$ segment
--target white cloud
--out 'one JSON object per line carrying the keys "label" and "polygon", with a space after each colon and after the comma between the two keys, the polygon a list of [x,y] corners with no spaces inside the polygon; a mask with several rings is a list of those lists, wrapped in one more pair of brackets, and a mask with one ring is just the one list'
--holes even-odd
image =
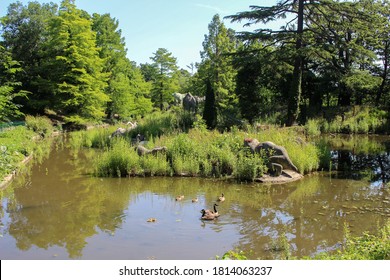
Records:
{"label": "white cloud", "polygon": [[198,7],[207,9],[212,10],[220,14],[226,14],[229,12],[227,11],[222,9],[216,6],[207,5],[198,3],[193,4]]}

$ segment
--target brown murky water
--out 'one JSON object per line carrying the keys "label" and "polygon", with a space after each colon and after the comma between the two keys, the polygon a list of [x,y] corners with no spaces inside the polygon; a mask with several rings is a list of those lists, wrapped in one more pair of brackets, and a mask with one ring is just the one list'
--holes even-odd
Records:
{"label": "brown murky water", "polygon": [[[281,185],[241,184],[201,178],[94,178],[89,175],[92,154],[73,156],[70,150],[60,145],[50,153],[50,157],[40,162],[32,163],[28,173],[19,177],[1,194],[0,217],[0,259],[212,259],[236,248],[245,251],[250,258],[270,259],[279,258],[282,237],[287,238],[292,256],[308,256],[325,250],[338,248],[342,242],[344,223],[348,224],[354,236],[366,231],[374,232],[390,218],[390,188],[383,185],[379,178],[371,182],[366,177],[346,176],[339,174],[321,173],[308,176],[297,182]],[[221,193],[225,193],[226,201],[219,203],[220,218],[216,221],[200,221],[200,210],[206,207],[210,208]],[[174,200],[177,195],[185,195],[182,201]],[[384,156],[389,162],[389,148]],[[157,222],[146,222],[150,218],[155,218]],[[195,197],[199,199],[195,204],[191,200]]]}

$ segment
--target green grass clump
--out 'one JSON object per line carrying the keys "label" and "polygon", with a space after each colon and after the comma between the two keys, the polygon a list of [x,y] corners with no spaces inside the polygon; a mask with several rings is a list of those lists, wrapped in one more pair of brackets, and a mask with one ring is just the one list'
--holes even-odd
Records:
{"label": "green grass clump", "polygon": [[253,181],[257,178],[262,177],[267,170],[265,164],[265,160],[261,155],[257,154],[253,154],[245,152],[240,153],[236,162],[235,171],[235,177],[240,181]]}
{"label": "green grass clump", "polygon": [[25,119],[27,128],[44,137],[49,135],[53,132],[53,128],[52,123],[49,118],[48,118],[44,116],[35,116],[27,115]]}
{"label": "green grass clump", "polygon": [[321,133],[321,127],[320,120],[316,119],[309,119],[305,125],[305,129],[306,135],[311,136],[319,136]]}
{"label": "green grass clump", "polygon": [[[187,113],[156,113],[146,119],[142,120],[137,128],[125,135],[117,138],[110,138],[113,129],[104,128],[95,132],[90,131],[72,135],[74,146],[97,147],[106,150],[103,154],[96,169],[96,175],[101,176],[159,175],[197,176],[212,177],[234,177],[241,181],[252,181],[256,178],[262,176],[267,170],[267,161],[265,157],[245,152],[244,138],[257,138],[260,142],[271,141],[286,148],[293,163],[297,166],[301,173],[307,173],[318,169],[320,152],[314,144],[306,143],[301,137],[303,132],[292,129],[272,127],[265,131],[249,130],[243,131],[234,127],[228,132],[221,133],[215,130],[210,131],[201,126],[191,129],[186,133],[180,128],[181,124],[189,122]],[[143,133],[148,141],[145,147],[150,150],[157,146],[164,146],[168,148],[166,154],[160,155],[151,155],[139,157],[131,143],[135,133]],[[147,126],[150,131],[143,131]]]}
{"label": "green grass clump", "polygon": [[310,136],[315,136],[319,135],[319,131],[323,133],[335,133],[358,134],[378,133],[389,132],[388,114],[385,110],[381,110],[377,108],[364,106],[355,106],[344,112],[340,108],[340,112],[327,120],[322,118],[308,120],[305,126],[306,133]]}
{"label": "green grass clump", "polygon": [[19,170],[22,161],[27,157],[33,154],[38,160],[49,154],[51,146],[49,142],[53,138],[49,138],[43,142],[41,141],[35,141],[33,140],[36,135],[32,130],[28,129],[24,126],[18,126],[16,127],[9,128],[0,132],[0,183],[7,175],[11,174],[11,172]]}
{"label": "green grass clump", "polygon": [[137,154],[128,142],[125,139],[119,138],[114,141],[110,149],[106,151],[97,159],[95,169],[95,175],[102,177],[122,177],[130,175],[132,173],[139,173],[140,168],[138,156]]}
{"label": "green grass clump", "polygon": [[7,175],[16,169],[21,161],[27,156],[31,154],[34,148],[34,143],[31,138],[35,135],[32,131],[28,130],[23,126],[19,126],[9,129],[3,130],[0,134],[0,181]]}

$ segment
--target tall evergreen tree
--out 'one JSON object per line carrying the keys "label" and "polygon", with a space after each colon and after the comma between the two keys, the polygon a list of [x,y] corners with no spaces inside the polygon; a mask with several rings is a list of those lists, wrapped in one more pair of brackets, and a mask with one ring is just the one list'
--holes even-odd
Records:
{"label": "tall evergreen tree", "polygon": [[[282,1],[278,1],[276,5],[268,7],[258,6],[250,6],[251,11],[240,12],[235,15],[228,16],[231,20],[239,22],[243,20],[247,20],[250,21],[244,25],[248,26],[260,23],[266,24],[277,19],[286,18],[288,14],[293,14],[293,20],[288,22],[281,30],[274,30],[267,28],[260,28],[253,32],[244,32],[240,35],[246,39],[259,38],[265,40],[269,40],[272,42],[295,43],[295,51],[293,61],[294,68],[293,73],[288,101],[287,118],[286,125],[292,125],[297,121],[299,113],[299,108],[301,100],[302,89],[303,53],[303,38],[305,19],[304,15],[306,5],[317,2],[319,1],[295,0],[286,0]],[[297,24],[290,24],[294,22]]]}
{"label": "tall evergreen tree", "polygon": [[206,80],[206,90],[204,110],[203,114],[203,118],[205,121],[208,129],[214,129],[217,125],[217,113],[216,108],[215,95],[214,90],[211,84],[210,80]]}
{"label": "tall evergreen tree", "polygon": [[96,43],[96,33],[92,31],[92,21],[88,18],[84,12],[76,8],[73,0],[64,0],[61,4],[58,17],[53,18],[50,22],[49,35],[49,40],[46,47],[46,62],[40,83],[40,86],[48,92],[54,93],[55,104],[54,108],[64,115],[67,122],[81,123],[91,120],[98,120],[105,116],[105,107],[109,99],[104,90],[107,84],[107,75],[103,74],[104,61],[99,56],[99,52]]}
{"label": "tall evergreen tree", "polygon": [[233,123],[237,116],[238,112],[237,108],[238,100],[235,91],[235,84],[236,72],[233,67],[232,62],[232,54],[236,51],[237,43],[232,29],[227,29],[221,20],[218,14],[215,14],[212,20],[208,27],[208,33],[203,42],[203,50],[201,54],[202,61],[200,67],[204,68],[203,73],[206,75],[203,79],[205,83],[210,82],[215,96],[215,105],[211,106],[216,108],[218,121],[219,125],[224,126],[228,126]]}
{"label": "tall evergreen tree", "polygon": [[156,68],[153,72],[157,75],[151,79],[153,79],[153,88],[152,92],[153,94],[152,99],[157,106],[163,111],[164,106],[164,102],[169,102],[172,98],[171,93],[175,92],[178,88],[178,86],[172,78],[174,74],[178,69],[177,64],[177,59],[173,56],[171,52],[164,48],[159,48],[153,55],[151,58],[153,62],[153,68]]}

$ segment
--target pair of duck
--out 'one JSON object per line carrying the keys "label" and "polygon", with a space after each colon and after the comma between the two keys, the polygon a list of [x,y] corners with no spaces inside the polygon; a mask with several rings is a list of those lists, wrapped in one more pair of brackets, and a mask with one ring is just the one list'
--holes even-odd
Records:
{"label": "pair of duck", "polygon": [[[181,196],[177,196],[175,199],[176,201],[180,201],[184,199],[184,195],[179,195]],[[198,202],[198,198],[193,198],[192,201],[193,203]]]}
{"label": "pair of duck", "polygon": [[[213,207],[213,209],[214,211],[207,209],[208,210],[202,209],[201,212],[202,214],[201,219],[204,220],[213,220],[219,217],[220,215],[216,208],[219,205],[215,203]],[[226,200],[225,199],[223,192],[222,194],[218,199],[218,201],[222,202]]]}
{"label": "pair of duck", "polygon": [[[184,199],[184,195],[179,195],[181,196],[177,196],[175,199],[176,201],[180,201]],[[222,194],[218,199],[218,201],[222,202],[226,200],[225,199],[223,192]],[[198,198],[194,198],[193,197],[192,202],[198,202]]]}

